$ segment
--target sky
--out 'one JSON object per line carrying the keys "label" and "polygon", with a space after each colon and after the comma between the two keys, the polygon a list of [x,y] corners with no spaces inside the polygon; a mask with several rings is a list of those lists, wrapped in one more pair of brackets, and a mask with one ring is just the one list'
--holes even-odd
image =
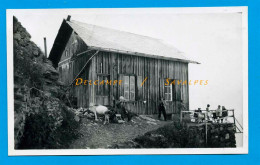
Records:
{"label": "sky", "polygon": [[217,109],[218,105],[223,105],[229,109],[235,109],[236,118],[242,123],[243,107],[243,71],[245,71],[245,66],[243,69],[243,52],[245,52],[244,40],[243,35],[248,28],[243,23],[243,18],[241,12],[237,12],[237,9],[229,8],[221,8],[217,9],[205,8],[159,8],[155,9],[77,9],[71,10],[67,9],[59,10],[15,10],[13,13],[32,36],[32,40],[44,51],[43,37],[47,37],[47,49],[49,54],[58,31],[63,19],[66,19],[67,15],[71,15],[71,19],[83,22],[148,36],[164,40],[184,53],[187,58],[197,61],[202,64],[189,64],[189,78],[191,81],[200,80],[208,80],[208,85],[191,85],[189,89],[190,109],[195,109],[200,108],[205,109],[207,104],[211,104],[211,109]]}

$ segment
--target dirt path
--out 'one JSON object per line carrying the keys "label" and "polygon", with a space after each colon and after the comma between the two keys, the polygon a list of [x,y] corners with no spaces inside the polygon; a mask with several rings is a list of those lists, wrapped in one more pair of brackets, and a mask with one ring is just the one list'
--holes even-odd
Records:
{"label": "dirt path", "polygon": [[90,119],[84,118],[83,118],[79,129],[82,136],[75,141],[71,144],[70,148],[76,149],[95,148],[107,148],[114,144],[116,144],[124,142],[133,139],[139,135],[143,135],[145,133],[149,131],[154,130],[167,124],[171,123],[171,121],[166,121],[168,122],[156,120],[149,118],[144,117],[146,116],[142,116],[140,117],[134,117],[131,122],[127,122],[122,124],[111,123],[106,125],[103,125],[102,121],[98,121],[96,122]]}

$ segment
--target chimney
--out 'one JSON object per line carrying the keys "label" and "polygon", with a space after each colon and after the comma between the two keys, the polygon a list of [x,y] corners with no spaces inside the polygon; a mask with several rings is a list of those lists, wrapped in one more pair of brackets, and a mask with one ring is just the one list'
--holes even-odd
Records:
{"label": "chimney", "polygon": [[70,21],[71,16],[69,15],[68,15],[66,20],[69,21]]}
{"label": "chimney", "polygon": [[45,54],[46,59],[47,57],[47,48],[46,37],[44,37],[44,47],[45,51],[44,49],[45,53],[44,51]]}

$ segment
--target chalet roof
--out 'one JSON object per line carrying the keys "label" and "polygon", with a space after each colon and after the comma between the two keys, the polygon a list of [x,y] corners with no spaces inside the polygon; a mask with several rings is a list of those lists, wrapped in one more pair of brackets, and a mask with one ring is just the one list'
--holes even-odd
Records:
{"label": "chalet roof", "polygon": [[[80,22],[72,20],[68,21],[64,19],[63,24],[69,25],[79,36],[86,44],[90,49],[102,50],[106,51],[123,53],[154,58],[164,59],[192,63],[199,63],[188,59],[184,55],[184,53],[180,51],[173,46],[164,42],[164,41],[150,37],[139,35],[133,33],[121,31],[95,25]],[[51,50],[50,56],[54,56]],[[55,45],[57,38],[54,43]],[[59,36],[58,33],[57,37]],[[49,57],[52,58],[54,57]]]}

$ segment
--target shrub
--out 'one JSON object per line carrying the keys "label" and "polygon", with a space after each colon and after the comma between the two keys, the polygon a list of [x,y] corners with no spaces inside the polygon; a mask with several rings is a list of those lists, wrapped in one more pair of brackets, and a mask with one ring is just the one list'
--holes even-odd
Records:
{"label": "shrub", "polygon": [[[77,130],[79,123],[74,120],[74,113],[67,107],[57,99],[48,98],[44,100],[36,101],[32,101],[30,108],[30,112],[27,113],[25,123],[23,136],[20,143],[18,145],[18,149],[36,149],[67,148],[71,141],[77,138],[79,134]],[[39,100],[38,98],[34,100]]]}

